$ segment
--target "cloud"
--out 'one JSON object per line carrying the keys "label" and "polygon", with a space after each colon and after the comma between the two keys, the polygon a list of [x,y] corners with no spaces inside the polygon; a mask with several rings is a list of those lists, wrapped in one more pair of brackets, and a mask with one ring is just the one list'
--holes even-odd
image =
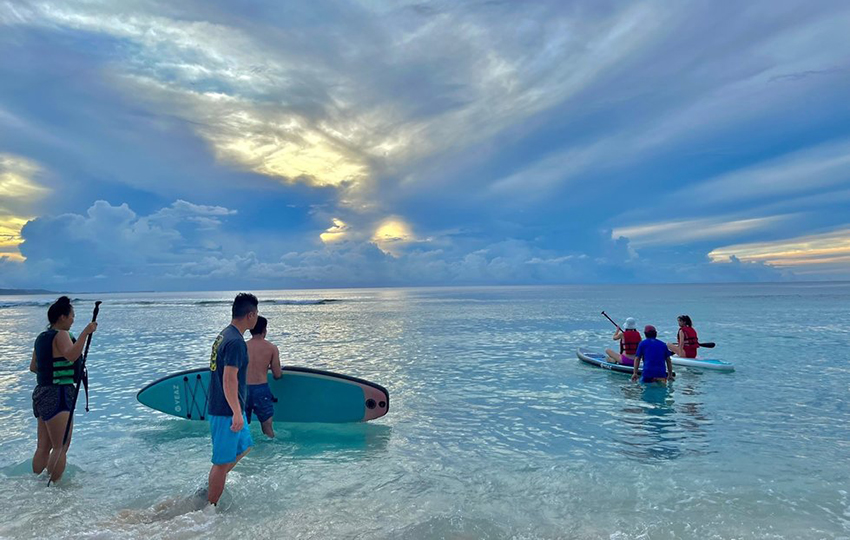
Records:
{"label": "cloud", "polygon": [[[7,24],[40,27],[55,27],[108,36],[132,45],[135,53],[109,66],[113,84],[160,114],[165,113],[187,120],[199,135],[210,143],[218,159],[242,166],[248,170],[290,182],[302,181],[319,186],[337,186],[366,181],[367,161],[373,147],[382,154],[399,145],[391,127],[378,110],[359,110],[352,101],[356,95],[359,75],[340,71],[325,58],[289,52],[313,43],[312,36],[280,35],[269,41],[252,36],[249,29],[201,20],[162,5],[158,11],[172,16],[155,15],[141,4],[119,11],[106,4],[69,5],[63,4],[31,3],[6,20]],[[325,92],[315,90],[324,86]]]}
{"label": "cloud", "polygon": [[19,252],[18,247],[22,240],[20,233],[23,226],[27,223],[27,219],[13,216],[4,215],[0,215],[0,257],[6,257],[12,260],[19,261],[23,260],[23,256]]}
{"label": "cloud", "polygon": [[[843,227],[847,209],[850,72],[845,67],[850,9],[839,1],[811,7],[783,1],[743,4],[657,4],[476,2],[433,4],[330,3],[319,0],[282,10],[273,3],[254,2],[249,8],[224,2],[16,2],[0,12],[0,79],[0,152],[37,163],[42,194],[20,197],[7,230],[36,215],[26,227],[26,267],[42,278],[102,284],[114,288],[224,286],[241,278],[264,284],[432,284],[757,279],[783,279],[831,265],[824,261],[773,268],[773,259],[717,264],[705,256],[714,249],[821,233]],[[57,235],[64,245],[50,248],[49,235]]]}
{"label": "cloud", "polygon": [[[581,137],[567,123],[556,132],[569,143],[528,161],[514,173],[496,178],[490,187],[495,194],[532,199],[546,198],[559,186],[570,185],[600,171],[617,171],[622,179],[634,177],[626,168],[675,151],[704,154],[718,151],[717,146],[730,144],[721,137],[757,124],[771,130],[779,115],[796,119],[795,105],[829,82],[845,87],[848,70],[834,68],[843,63],[839,55],[822,47],[823,35],[840,42],[841,28],[850,22],[850,12],[811,12],[793,22],[787,18],[799,16],[789,5],[766,18],[755,9],[733,14],[738,24],[726,25],[720,34],[711,24],[699,25],[696,19],[731,16],[721,11],[701,14],[699,8],[668,13],[669,32],[626,53],[604,85],[597,85],[576,104],[583,110],[564,105],[565,118],[589,116],[595,121],[580,125],[590,135]],[[818,66],[824,80],[810,80],[782,75],[803,66]],[[735,191],[705,186],[705,194],[715,197]],[[756,196],[758,185],[749,190],[745,184],[743,196]],[[737,40],[741,46],[730,49],[722,44]],[[834,150],[843,152],[847,144],[839,142]],[[613,123],[604,113],[620,115]],[[653,184],[652,180],[641,179],[641,185]],[[642,102],[639,111],[634,109],[636,100]],[[690,190],[680,198],[694,197]],[[611,185],[621,185],[624,180],[614,180]],[[844,52],[847,44],[835,43]],[[738,180],[729,178],[729,186]]]}
{"label": "cloud", "polygon": [[[507,27],[515,30],[511,14],[457,8],[437,14],[438,24],[415,11],[393,10],[394,23],[376,26],[370,9],[362,5],[341,16],[328,17],[326,25],[347,36],[346,41],[331,39],[326,47],[318,46],[310,34],[282,33],[237,18],[232,25],[181,16],[181,9],[163,5],[154,10],[140,4],[120,12],[106,4],[79,5],[28,3],[5,21],[11,25],[63,28],[104,35],[132,44],[135,54],[109,66],[116,85],[153,110],[186,119],[201,137],[210,143],[219,159],[285,181],[349,188],[342,201],[369,205],[360,198],[371,195],[370,185],[375,176],[405,169],[410,162],[493,136],[501,130],[583,90],[644,40],[651,39],[660,14],[647,6],[635,6],[612,14],[586,10],[582,17],[538,6],[538,16],[552,19],[542,27],[522,29],[520,39],[533,38],[545,53],[518,47],[517,41],[505,39]],[[368,44],[378,41],[395,52],[385,56]],[[346,63],[340,63],[336,47],[345,48]],[[453,70],[439,67],[454,64]]]}
{"label": "cloud", "polygon": [[0,152],[0,192],[4,196],[0,200],[0,256],[12,261],[20,262],[23,258],[18,249],[18,245],[22,242],[21,229],[30,218],[36,202],[43,198],[50,190],[35,182],[35,178],[43,175],[43,168],[36,163],[20,156]]}
{"label": "cloud", "polygon": [[617,272],[618,281],[681,282],[742,280],[747,281],[787,279],[783,274],[761,263],[736,261],[734,265],[717,265],[705,260],[682,265],[680,261],[663,262],[642,260],[634,255],[623,240],[609,242],[608,250],[593,255],[574,253],[563,256],[524,240],[508,239],[468,251],[447,242],[440,248],[429,248],[425,243],[396,254],[387,253],[371,241],[349,241],[331,248],[286,253],[275,259],[271,256],[259,257],[255,252],[227,257],[209,257],[201,261],[182,264],[171,277],[192,280],[193,284],[214,284],[220,277],[265,287],[272,283],[288,287],[315,287],[320,286],[355,287],[420,285],[550,284],[584,282],[607,282],[612,272]]}
{"label": "cloud", "polygon": [[731,220],[724,216],[699,219],[666,221],[615,228],[612,232],[612,238],[623,236],[628,238],[632,246],[639,247],[658,245],[672,245],[690,243],[697,241],[712,240],[732,236],[739,236],[743,233],[750,233],[768,228],[792,216],[785,216],[771,216],[759,218],[739,219]]}
{"label": "cloud", "polygon": [[7,204],[12,201],[29,202],[43,197],[48,190],[34,182],[33,178],[42,172],[41,167],[32,161],[22,157],[9,154],[0,153],[0,190],[3,194],[4,200]]}
{"label": "cloud", "polygon": [[222,220],[228,216],[234,216],[239,212],[219,206],[200,205],[177,199],[171,206],[164,208],[149,216],[140,220],[147,224],[154,224],[161,229],[172,229],[177,227],[183,222],[192,223],[198,231],[218,229],[222,224]]}
{"label": "cloud", "polygon": [[687,262],[683,264],[669,263],[655,269],[659,272],[666,272],[666,279],[654,274],[650,282],[669,283],[714,283],[737,282],[774,282],[789,281],[800,278],[791,273],[758,261],[741,261],[733,256],[729,258],[726,264],[710,263],[705,261]]}
{"label": "cloud", "polygon": [[821,144],[792,152],[770,160],[691,185],[670,197],[672,201],[696,200],[701,205],[721,205],[729,201],[739,202],[743,200],[752,199],[763,201],[779,197],[796,196],[802,193],[814,193],[826,189],[845,188],[850,182],[850,139]]}
{"label": "cloud", "polygon": [[[457,237],[449,235],[418,241],[397,217],[385,222],[377,230],[386,233],[375,240],[358,233],[342,242],[332,242],[318,249],[292,251],[273,243],[250,241],[250,232],[232,230],[228,222],[237,217],[236,211],[224,207],[200,205],[181,200],[141,217],[125,203],[117,206],[98,200],[85,213],[40,217],[25,224],[22,233],[24,241],[20,248],[27,260],[12,266],[9,260],[0,265],[0,282],[19,286],[95,290],[129,289],[186,290],[248,287],[265,288],[347,286],[529,284],[621,281],[676,282],[746,279],[770,276],[775,279],[785,277],[759,262],[739,261],[734,265],[711,264],[707,259],[683,264],[679,258],[650,260],[639,257],[624,238],[610,239],[610,231],[600,231],[592,250],[564,252],[546,247],[544,241],[513,238],[492,242],[486,235]],[[338,220],[332,229],[342,229],[345,224]]]}
{"label": "cloud", "polygon": [[214,92],[200,92],[155,80],[145,76],[127,76],[115,82],[124,87],[126,93],[137,93],[146,96],[147,105],[152,109],[164,111],[189,121],[199,135],[209,142],[217,158],[225,163],[234,164],[253,172],[290,183],[301,182],[320,187],[327,186],[340,188],[368,181],[368,148],[359,147],[345,140],[347,136],[339,132],[342,126],[333,127],[317,118],[311,118],[289,106],[273,106],[247,98]]}
{"label": "cloud", "polygon": [[19,246],[27,267],[39,268],[44,262],[50,270],[50,275],[33,275],[33,279],[64,283],[86,283],[98,276],[124,284],[133,282],[136,278],[149,285],[155,276],[170,266],[201,257],[206,254],[220,252],[221,248],[210,231],[216,231],[223,218],[233,215],[233,211],[222,207],[197,205],[180,200],[147,216],[139,216],[125,203],[114,207],[106,201],[98,200],[82,215],[69,213],[56,216],[43,216],[28,222],[20,232],[24,242]]}
{"label": "cloud", "polygon": [[397,216],[385,219],[381,222],[375,231],[371,240],[384,252],[397,257],[401,254],[403,247],[417,240],[416,239],[409,224]]}
{"label": "cloud", "polygon": [[337,218],[332,218],[333,225],[320,234],[321,241],[326,244],[330,244],[342,241],[346,238],[349,228],[348,224]]}
{"label": "cloud", "polygon": [[756,242],[726,246],[714,249],[708,255],[713,262],[722,263],[731,259],[743,262],[755,262],[768,264],[774,267],[792,270],[801,275],[820,273],[835,277],[850,278],[850,228],[846,227],[827,232],[800,236],[767,242]]}

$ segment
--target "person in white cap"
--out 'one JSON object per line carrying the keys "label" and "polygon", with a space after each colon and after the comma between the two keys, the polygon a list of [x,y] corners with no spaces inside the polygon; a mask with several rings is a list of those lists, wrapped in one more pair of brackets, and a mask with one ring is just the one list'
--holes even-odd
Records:
{"label": "person in white cap", "polygon": [[606,349],[607,360],[612,363],[622,364],[628,366],[633,366],[637,348],[642,339],[634,318],[628,317],[625,321],[622,329],[618,328],[614,334],[612,339],[620,342],[620,352],[618,353],[610,349]]}

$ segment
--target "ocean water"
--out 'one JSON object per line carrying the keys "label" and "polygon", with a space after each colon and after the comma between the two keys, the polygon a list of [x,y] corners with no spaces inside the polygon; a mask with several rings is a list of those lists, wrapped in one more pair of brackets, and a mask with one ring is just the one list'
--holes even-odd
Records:
{"label": "ocean water", "polygon": [[[390,413],[365,425],[277,425],[278,439],[267,441],[254,423],[255,450],[231,472],[227,487],[232,505],[225,511],[195,508],[185,500],[206,481],[211,448],[206,424],[166,416],[138,405],[134,394],[146,383],[171,372],[206,365],[213,337],[228,323],[232,292],[78,295],[76,332],[82,329],[97,298],[103,302],[88,361],[91,384],[91,413],[79,407],[66,477],[53,488],[28,472],[36,431],[30,397],[35,381],[28,369],[33,341],[46,324],[47,297],[0,297],[0,538],[467,538],[606,538],[697,539],[850,538],[850,283],[789,284],[259,291],[261,314],[270,319],[269,339],[279,345],[284,364],[336,371],[376,381],[391,390]],[[718,343],[711,356],[736,363],[737,372],[728,374],[676,368],[680,377],[668,387],[633,384],[627,376],[584,365],[575,358],[577,346],[610,347],[613,327],[599,314],[603,309],[620,321],[628,316],[657,325],[661,339],[674,339],[677,314],[690,313],[702,340]]]}

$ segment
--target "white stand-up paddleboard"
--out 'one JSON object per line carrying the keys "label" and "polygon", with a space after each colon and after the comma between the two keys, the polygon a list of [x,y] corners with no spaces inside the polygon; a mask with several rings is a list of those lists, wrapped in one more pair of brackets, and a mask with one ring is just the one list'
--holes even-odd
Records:
{"label": "white stand-up paddleboard", "polygon": [[671,359],[673,365],[710,370],[726,372],[733,372],[735,369],[734,365],[731,363],[715,359],[698,358],[684,358],[677,356],[672,356]]}

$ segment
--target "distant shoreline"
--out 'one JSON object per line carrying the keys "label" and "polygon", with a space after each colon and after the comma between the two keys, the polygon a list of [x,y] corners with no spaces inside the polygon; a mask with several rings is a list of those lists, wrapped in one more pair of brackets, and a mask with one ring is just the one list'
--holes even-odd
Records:
{"label": "distant shoreline", "polygon": [[30,295],[53,294],[60,294],[54,291],[40,289],[4,289],[0,288],[0,295]]}

